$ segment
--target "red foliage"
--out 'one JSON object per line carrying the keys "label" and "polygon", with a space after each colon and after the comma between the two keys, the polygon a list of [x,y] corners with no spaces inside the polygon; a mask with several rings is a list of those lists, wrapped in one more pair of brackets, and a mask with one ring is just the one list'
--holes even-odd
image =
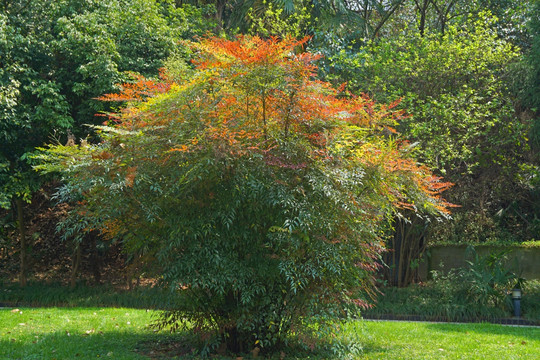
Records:
{"label": "red foliage", "polygon": [[140,102],[145,100],[149,97],[152,97],[166,92],[170,89],[170,85],[163,69],[160,73],[160,81],[151,80],[146,78],[141,75],[132,73],[131,75],[135,81],[120,85],[121,91],[118,93],[112,93],[106,94],[95,99],[102,101],[124,102],[125,101],[136,101]]}
{"label": "red foliage", "polygon": [[[169,153],[188,153],[210,144],[221,153],[236,157],[256,151],[262,153],[268,165],[295,170],[309,166],[307,160],[292,160],[280,153],[277,139],[293,137],[298,141],[309,144],[310,161],[331,161],[333,141],[343,129],[354,128],[363,129],[372,134],[383,131],[387,134],[396,134],[393,124],[405,117],[404,111],[396,110],[399,100],[387,105],[377,104],[366,95],[356,96],[344,92],[345,84],[336,89],[328,83],[315,79],[317,67],[314,63],[321,56],[297,51],[308,39],[263,39],[256,37],[239,36],[235,41],[214,37],[195,42],[184,42],[195,51],[194,63],[198,71],[190,82],[176,86],[187,92],[192,88],[204,86],[204,91],[176,108],[170,108],[166,114],[145,112],[141,115],[140,108],[135,104],[110,117],[122,127],[132,129],[163,125],[170,121],[183,121],[183,111],[196,109],[205,115],[200,118],[203,130],[188,142],[173,144],[167,149]],[[350,147],[350,156],[356,156],[355,161],[360,165],[380,168],[389,176],[404,176],[413,181],[421,192],[435,200],[437,210],[445,214],[452,205],[440,198],[440,194],[453,185],[431,174],[430,170],[416,163],[413,159],[403,156],[401,149],[381,146],[381,142],[372,142],[367,138]],[[105,101],[125,101],[138,103],[170,91],[173,85],[164,70],[158,82],[135,76],[135,82],[122,85],[120,94],[105,94],[98,99]],[[395,206],[406,209],[418,210],[414,204],[408,201],[408,194],[396,187],[384,183],[381,189],[393,197]],[[129,185],[133,181],[128,173],[126,178]]]}

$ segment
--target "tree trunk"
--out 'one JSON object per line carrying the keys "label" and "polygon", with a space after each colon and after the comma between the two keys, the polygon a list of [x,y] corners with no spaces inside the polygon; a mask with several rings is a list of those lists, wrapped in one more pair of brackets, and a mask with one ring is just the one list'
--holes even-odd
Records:
{"label": "tree trunk", "polygon": [[[141,260],[142,256],[136,254],[130,264],[126,266],[126,282],[129,290],[133,290],[134,287],[137,287],[140,285],[140,276],[137,275],[137,270],[139,266],[142,261]],[[135,286],[134,286],[133,282],[135,279]]]}
{"label": "tree trunk", "polygon": [[70,287],[73,288],[76,286],[76,281],[79,267],[80,267],[82,252],[80,243],[79,242],[76,246],[76,248],[75,255],[72,262],[72,272],[70,278]]}
{"label": "tree trunk", "polygon": [[404,267],[408,264],[405,264],[405,258],[406,260],[405,251],[406,251],[405,246],[407,240],[406,235],[406,223],[402,220],[398,220],[399,227],[400,245],[400,249],[398,261],[398,280],[397,287],[403,287],[403,283],[404,277],[403,279]]}
{"label": "tree trunk", "polygon": [[91,254],[90,258],[92,263],[92,270],[95,284],[98,285],[101,283],[101,262],[102,260],[100,255],[101,255],[97,246],[97,242],[94,232],[89,235],[92,236],[92,247]]}
{"label": "tree trunk", "polygon": [[372,34],[371,35],[371,39],[376,39],[374,38],[378,37],[378,33],[383,26],[389,19],[398,8],[403,4],[404,0],[400,0],[397,4],[396,2],[393,7],[384,15],[375,28]]}
{"label": "tree trunk", "polygon": [[20,239],[20,266],[19,283],[21,287],[25,287],[27,284],[27,244],[25,224],[24,220],[24,216],[23,201],[21,197],[16,197],[15,201],[17,209],[17,215],[19,231]]}
{"label": "tree trunk", "polygon": [[421,225],[423,220],[412,216],[409,222],[399,218],[395,219],[394,233],[388,243],[389,251],[385,256],[385,260],[388,265],[388,270],[385,275],[390,285],[400,287],[404,287],[410,285],[418,275],[417,266],[425,250],[425,240],[426,230],[425,225]]}
{"label": "tree trunk", "polygon": [[227,2],[223,0],[220,0],[216,1],[216,10],[215,17],[217,25],[215,29],[216,33],[219,33],[224,28],[224,24],[223,17],[226,3]]}
{"label": "tree trunk", "polygon": [[430,4],[431,0],[424,0],[421,6],[418,1],[414,0],[420,13],[420,17],[419,30],[421,36],[423,37],[425,32],[425,27],[427,11]]}

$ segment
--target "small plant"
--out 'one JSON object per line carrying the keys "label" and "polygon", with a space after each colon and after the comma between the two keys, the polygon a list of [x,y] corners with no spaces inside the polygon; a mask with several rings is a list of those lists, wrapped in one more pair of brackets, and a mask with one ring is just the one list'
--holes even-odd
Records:
{"label": "small plant", "polygon": [[504,251],[493,253],[483,256],[479,256],[473,246],[469,246],[466,251],[474,258],[470,261],[467,261],[470,267],[458,270],[458,273],[463,281],[470,286],[467,292],[467,297],[470,302],[482,304],[486,306],[503,307],[505,303],[507,291],[512,288],[512,284],[519,280],[517,276],[506,267],[505,262],[508,252]]}
{"label": "small plant", "polygon": [[522,290],[526,285],[526,279],[522,278],[523,277],[518,277],[516,281],[514,287],[513,285],[513,289],[518,289]]}

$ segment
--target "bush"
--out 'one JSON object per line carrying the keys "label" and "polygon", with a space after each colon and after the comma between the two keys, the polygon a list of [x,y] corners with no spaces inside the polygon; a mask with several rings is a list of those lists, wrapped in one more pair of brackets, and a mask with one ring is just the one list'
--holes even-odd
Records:
{"label": "bush", "polygon": [[468,251],[473,260],[468,261],[469,267],[457,269],[452,269],[446,274],[433,271],[433,285],[436,291],[443,295],[441,299],[442,303],[446,303],[448,311],[446,315],[450,318],[460,319],[473,318],[485,318],[504,317],[509,310],[508,291],[513,287],[517,280],[517,276],[505,268],[505,252],[495,253],[484,256],[478,256],[473,247],[469,247]]}
{"label": "bush", "polygon": [[[124,93],[103,98],[129,101],[129,107],[111,118],[116,127],[101,127],[103,142],[93,145],[52,147],[45,157],[50,163],[40,168],[50,171],[61,169],[68,183],[59,193],[67,199],[83,194],[78,213],[95,219],[92,223],[109,237],[122,238],[129,254],[143,254],[169,292],[173,310],[164,313],[159,326],[163,328],[195,327],[210,349],[223,342],[232,353],[260,347],[267,351],[282,345],[291,333],[299,334],[308,345],[310,333],[327,337],[338,317],[357,316],[366,303],[366,293],[372,292],[373,276],[382,247],[381,230],[397,206],[444,216],[446,203],[437,195],[449,186],[407,157],[395,141],[381,136],[400,114],[387,106],[378,106],[366,97],[349,97],[331,88],[328,84],[313,79],[316,56],[295,50],[305,42],[242,37],[237,40],[210,39],[192,44],[197,70],[182,84],[141,80],[138,84],[125,86]],[[306,326],[305,318],[314,318],[318,326]]]}

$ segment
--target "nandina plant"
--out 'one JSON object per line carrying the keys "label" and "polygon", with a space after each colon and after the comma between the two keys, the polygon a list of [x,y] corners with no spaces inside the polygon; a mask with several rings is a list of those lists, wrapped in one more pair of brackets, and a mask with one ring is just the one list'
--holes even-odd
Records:
{"label": "nandina plant", "polygon": [[140,78],[137,83],[124,85],[123,93],[104,96],[104,100],[124,101],[125,107],[118,114],[109,114],[108,125],[99,128],[103,142],[72,147],[58,145],[48,148],[42,170],[62,170],[66,184],[60,193],[80,196],[78,216],[92,217],[92,225],[108,237],[121,238],[127,253],[143,257],[170,293],[158,326],[176,329],[188,326],[209,344],[224,344],[229,351],[237,353],[259,348],[266,352],[284,345],[292,334],[309,346],[315,333],[335,332],[335,319],[356,316],[368,305],[383,239],[385,225],[400,207],[426,214],[445,216],[447,204],[438,196],[448,185],[406,156],[407,143],[396,139],[392,126],[402,115],[390,106],[378,105],[365,96],[353,96],[315,78],[317,56],[300,51],[306,40],[241,37],[234,40],[211,38],[188,44],[193,49],[195,69],[185,81],[173,81],[165,72],[162,80],[155,82]]}

